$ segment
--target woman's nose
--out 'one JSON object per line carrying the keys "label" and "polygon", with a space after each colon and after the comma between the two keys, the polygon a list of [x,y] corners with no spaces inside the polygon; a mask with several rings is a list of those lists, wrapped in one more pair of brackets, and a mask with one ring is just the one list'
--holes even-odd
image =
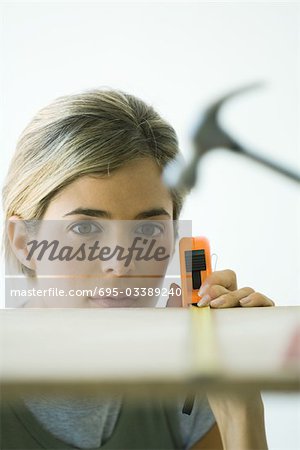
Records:
{"label": "woman's nose", "polygon": [[128,263],[129,262],[124,259],[120,259],[121,258],[117,256],[114,256],[105,261],[102,261],[101,266],[102,264],[102,272],[107,275],[112,274],[110,275],[119,276],[127,276],[134,273],[135,265],[133,259]]}
{"label": "woman's nose", "polygon": [[134,255],[130,255],[128,251],[132,243],[130,238],[119,237],[118,239],[113,239],[108,246],[110,250],[107,256],[102,258],[101,263],[101,271],[106,275],[122,276],[126,276],[134,273],[136,267]]}

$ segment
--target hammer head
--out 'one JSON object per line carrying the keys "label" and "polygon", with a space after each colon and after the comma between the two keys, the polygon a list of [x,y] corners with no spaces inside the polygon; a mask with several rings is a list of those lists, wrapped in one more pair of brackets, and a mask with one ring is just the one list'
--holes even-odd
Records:
{"label": "hammer head", "polygon": [[255,83],[235,90],[227,94],[207,108],[202,117],[197,127],[193,137],[194,149],[191,160],[186,165],[180,154],[177,159],[166,166],[163,175],[163,179],[166,186],[188,192],[195,186],[197,178],[197,169],[200,158],[210,150],[217,148],[225,148],[237,152],[246,152],[236,140],[223,130],[218,121],[218,116],[221,109],[226,102],[240,94],[255,88],[260,87],[263,83]]}
{"label": "hammer head", "polygon": [[250,90],[261,86],[263,83],[255,83],[232,91],[218,100],[206,109],[194,135],[193,139],[196,155],[201,156],[208,151],[215,148],[226,148],[235,151],[240,151],[243,149],[238,142],[231,136],[223,130],[218,121],[218,116],[221,109],[226,102],[239,95]]}

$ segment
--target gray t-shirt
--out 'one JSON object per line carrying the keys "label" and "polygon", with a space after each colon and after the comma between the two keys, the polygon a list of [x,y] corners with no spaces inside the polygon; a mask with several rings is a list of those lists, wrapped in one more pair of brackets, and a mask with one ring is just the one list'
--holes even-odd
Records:
{"label": "gray t-shirt", "polygon": [[[50,395],[23,396],[23,400],[27,407],[31,412],[44,427],[57,438],[69,444],[81,449],[96,448],[104,444],[113,432],[120,410],[122,402],[122,396],[106,397],[99,395],[81,397],[77,397]],[[196,396],[194,406],[191,415],[182,414],[182,409],[185,399],[177,397],[176,402],[176,408],[178,412],[179,424],[180,431],[185,450],[191,448],[211,427],[215,421],[213,414],[207,401],[206,396]]]}

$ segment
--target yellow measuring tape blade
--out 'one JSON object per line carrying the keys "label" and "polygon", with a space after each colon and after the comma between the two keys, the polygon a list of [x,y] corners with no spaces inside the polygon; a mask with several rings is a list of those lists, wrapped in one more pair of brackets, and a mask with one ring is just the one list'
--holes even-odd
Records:
{"label": "yellow measuring tape blade", "polygon": [[210,307],[200,307],[190,306],[192,325],[191,333],[192,337],[193,361],[193,366],[194,366],[196,375],[214,375],[218,373],[220,367],[217,352],[216,339],[214,330],[212,313]]}

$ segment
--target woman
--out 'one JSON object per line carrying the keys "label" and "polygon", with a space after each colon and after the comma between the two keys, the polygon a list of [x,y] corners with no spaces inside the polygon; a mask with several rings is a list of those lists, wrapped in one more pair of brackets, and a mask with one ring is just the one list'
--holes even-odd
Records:
{"label": "woman", "polygon": [[[128,230],[138,225],[133,234],[148,243],[154,237],[156,249],[162,242],[169,255],[174,254],[176,227],[186,192],[170,191],[162,184],[161,174],[164,167],[179,154],[176,132],[152,108],[133,96],[117,91],[95,90],[60,98],[39,112],[21,135],[3,190],[3,203],[8,224],[6,240],[7,256],[10,263],[26,274],[31,285],[49,287],[49,280],[38,276],[51,273],[56,279],[56,284],[65,289],[93,286],[93,278],[97,275],[105,289],[117,288],[123,292],[126,287],[141,289],[161,287],[169,260],[158,259],[151,262],[131,260],[127,266],[121,258],[100,259],[85,258],[82,265],[77,258],[68,262],[58,258],[53,265],[49,257],[39,259],[28,246],[28,235],[39,243],[46,235],[48,242],[59,235],[66,247],[84,249],[105,233],[107,243],[113,243],[117,239],[127,248]],[[193,448],[222,448],[221,439],[224,447],[234,449],[267,448],[264,428],[263,405],[259,395],[248,398],[209,396],[209,406],[205,397],[198,397],[191,416],[182,414],[182,399],[171,411],[158,403],[131,410],[122,406],[122,398],[105,399],[101,397],[78,399],[54,397],[23,397],[19,410],[6,408],[2,414],[2,448],[108,448]],[[272,306],[274,302],[250,288],[237,289],[236,274],[230,270],[213,272],[202,287],[200,304],[213,307],[254,306]],[[95,291],[86,295],[55,297],[51,295],[27,299],[23,307],[84,307],[156,306],[158,296],[107,295],[103,298]],[[171,292],[166,306],[181,306],[181,299],[176,290]]]}

